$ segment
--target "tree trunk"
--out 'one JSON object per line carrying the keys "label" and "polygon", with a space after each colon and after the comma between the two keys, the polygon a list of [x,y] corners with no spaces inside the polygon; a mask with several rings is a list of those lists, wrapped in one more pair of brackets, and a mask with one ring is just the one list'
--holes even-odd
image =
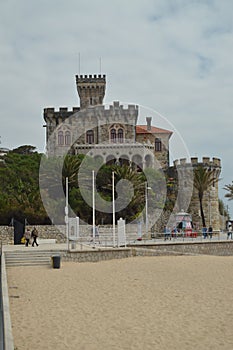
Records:
{"label": "tree trunk", "polygon": [[204,227],[206,226],[204,213],[203,209],[203,205],[202,201],[203,199],[203,195],[200,194],[199,196],[200,208],[200,209],[202,221],[203,228]]}

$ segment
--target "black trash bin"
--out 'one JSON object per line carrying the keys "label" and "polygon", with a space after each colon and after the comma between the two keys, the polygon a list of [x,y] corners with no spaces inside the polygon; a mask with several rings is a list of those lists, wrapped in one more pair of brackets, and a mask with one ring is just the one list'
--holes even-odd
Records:
{"label": "black trash bin", "polygon": [[60,255],[55,255],[57,256],[52,256],[52,264],[53,268],[60,268],[60,263],[61,259]]}

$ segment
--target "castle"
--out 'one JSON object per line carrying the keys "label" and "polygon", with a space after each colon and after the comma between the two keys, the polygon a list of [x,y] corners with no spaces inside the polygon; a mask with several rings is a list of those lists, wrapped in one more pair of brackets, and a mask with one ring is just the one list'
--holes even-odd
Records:
{"label": "castle", "polygon": [[[169,167],[169,141],[173,132],[151,125],[151,117],[146,117],[146,124],[138,125],[139,106],[135,105],[122,106],[118,100],[107,106],[103,104],[106,87],[106,75],[76,75],[76,81],[77,92],[80,99],[80,107],[73,107],[71,111],[66,107],[60,107],[58,111],[53,108],[44,108],[44,115],[46,134],[46,147],[48,156],[62,156],[66,154],[87,154],[92,157],[100,158],[103,163],[110,164],[128,164],[140,171],[146,168],[158,168],[158,164],[161,169],[176,176],[180,174],[178,203],[177,211],[189,205],[183,201],[187,193],[187,181],[191,171],[199,164],[210,169],[214,169],[217,181],[221,170],[220,160],[216,158],[212,160],[205,158],[199,163],[197,158],[192,158],[190,163],[185,160],[175,161],[173,166]],[[214,230],[220,230],[218,203],[218,182],[214,181],[212,188],[204,196],[204,209],[207,225],[212,225]],[[193,192],[189,209],[193,217],[193,221],[197,226],[201,226],[197,193],[192,188]]]}
{"label": "castle", "polygon": [[[147,125],[137,125],[138,117],[138,106],[134,105],[122,106],[117,100],[108,108],[103,105],[106,85],[106,79],[105,75],[76,76],[77,91],[80,98],[80,107],[73,107],[72,111],[67,108],[62,107],[57,111],[53,108],[44,108],[44,119],[46,123],[46,134],[47,150],[48,156],[60,156],[66,154],[67,152],[75,154],[86,154],[93,149],[102,157],[105,163],[112,162],[136,164],[141,169],[153,166],[154,154],[163,168],[169,167],[169,140],[172,134],[171,131],[151,126],[151,117],[146,117]],[[111,153],[105,151],[109,149],[109,144],[111,147]]]}
{"label": "castle", "polygon": [[201,229],[202,225],[200,213],[200,206],[199,202],[198,193],[196,189],[192,188],[191,198],[190,203],[185,203],[185,198],[189,198],[186,193],[190,190],[189,185],[189,181],[193,174],[193,170],[199,166],[201,166],[209,170],[213,171],[213,181],[208,191],[204,192],[203,203],[203,208],[207,227],[212,226],[214,231],[219,231],[221,228],[219,209],[218,182],[221,170],[221,162],[219,158],[215,158],[211,159],[208,157],[204,157],[199,162],[197,157],[191,157],[190,162],[185,159],[175,160],[173,166],[169,167],[168,171],[170,175],[177,179],[179,179],[178,184],[178,197],[177,202],[179,203],[177,210],[187,207],[189,207],[189,211],[192,216],[193,223],[197,229]]}

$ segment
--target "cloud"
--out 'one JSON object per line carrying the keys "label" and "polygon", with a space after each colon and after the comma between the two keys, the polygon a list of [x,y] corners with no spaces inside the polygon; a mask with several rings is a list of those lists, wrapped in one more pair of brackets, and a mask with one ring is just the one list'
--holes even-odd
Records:
{"label": "cloud", "polygon": [[[232,112],[233,66],[232,62],[233,50],[233,28],[232,19],[233,3],[229,1],[179,0],[135,0],[132,4],[121,0],[104,1],[68,0],[33,1],[25,0],[2,0],[0,6],[0,46],[1,64],[0,68],[1,114],[1,132],[2,146],[11,148],[24,144],[33,144],[43,151],[45,142],[45,133],[43,127],[43,108],[65,106],[70,107],[79,105],[75,84],[75,74],[79,74],[79,52],[81,57],[81,73],[100,73],[100,56],[102,62],[101,69],[107,76],[106,101],[118,100],[147,106],[158,111],[172,122],[180,132],[186,143],[191,155],[220,156],[223,160],[223,177],[230,184],[232,175]],[[144,122],[146,115],[142,115],[140,120]]]}

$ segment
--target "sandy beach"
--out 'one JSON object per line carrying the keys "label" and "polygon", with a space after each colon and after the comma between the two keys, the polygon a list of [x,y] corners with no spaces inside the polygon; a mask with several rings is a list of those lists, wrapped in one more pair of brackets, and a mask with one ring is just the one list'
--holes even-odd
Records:
{"label": "sandy beach", "polygon": [[192,349],[233,350],[233,332],[232,328],[233,312],[233,257],[193,256],[179,256],[175,257],[141,257],[92,263],[78,263],[62,262],[60,270],[47,267],[11,267],[7,268],[9,295],[14,341],[16,350],[69,350],[154,349],[188,350]]}

